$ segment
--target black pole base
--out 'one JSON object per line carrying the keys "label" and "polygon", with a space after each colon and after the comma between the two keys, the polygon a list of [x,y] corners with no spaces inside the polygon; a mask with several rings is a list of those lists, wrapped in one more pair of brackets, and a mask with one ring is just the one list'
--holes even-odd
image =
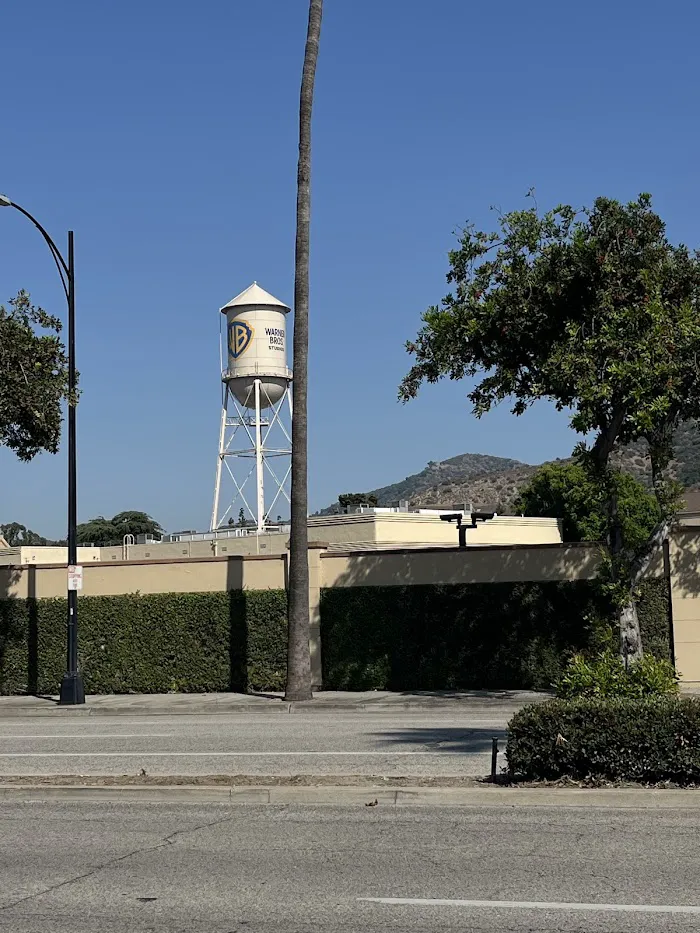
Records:
{"label": "black pole base", "polygon": [[79,705],[85,703],[85,697],[83,681],[80,673],[71,674],[65,673],[62,680],[60,692],[59,705],[63,706],[70,705]]}

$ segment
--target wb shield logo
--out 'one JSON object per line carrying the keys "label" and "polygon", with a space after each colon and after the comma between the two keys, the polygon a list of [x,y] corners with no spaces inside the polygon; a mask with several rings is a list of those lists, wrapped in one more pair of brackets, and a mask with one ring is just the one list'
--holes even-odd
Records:
{"label": "wb shield logo", "polygon": [[229,325],[228,334],[229,354],[235,360],[242,356],[251,344],[254,334],[253,328],[245,322],[241,321],[234,321]]}

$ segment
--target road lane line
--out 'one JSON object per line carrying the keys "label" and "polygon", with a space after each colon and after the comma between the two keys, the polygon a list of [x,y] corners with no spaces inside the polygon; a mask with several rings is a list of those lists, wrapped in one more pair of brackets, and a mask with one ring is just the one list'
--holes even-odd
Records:
{"label": "road lane line", "polygon": [[513,909],[528,910],[543,910],[605,912],[661,913],[682,914],[700,914],[700,906],[669,905],[614,904],[563,902],[494,901],[462,899],[418,898],[357,898],[360,902],[381,904],[391,906],[456,907]]}
{"label": "road lane line", "polygon": [[74,734],[52,733],[54,734],[32,735],[18,735],[0,734],[0,740],[12,740],[59,739],[101,739],[124,738],[173,738],[177,737],[176,733],[141,733],[119,734]]}
{"label": "road lane line", "polygon": [[[310,756],[345,757],[382,757],[386,758],[397,757],[420,756],[444,757],[452,752],[394,751],[269,751],[242,752],[238,751],[203,751],[187,752],[181,751],[99,752],[86,752],[26,752],[0,753],[0,758],[70,758],[74,757],[85,758],[112,757],[124,758],[129,757],[282,757],[306,757]],[[489,754],[488,751],[480,754]]]}

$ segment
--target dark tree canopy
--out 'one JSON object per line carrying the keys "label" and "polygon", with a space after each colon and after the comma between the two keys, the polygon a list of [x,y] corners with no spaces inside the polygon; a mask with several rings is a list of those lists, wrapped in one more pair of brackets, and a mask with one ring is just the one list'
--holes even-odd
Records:
{"label": "dark tree canopy", "polygon": [[61,326],[59,319],[32,305],[28,293],[20,291],[16,297],[8,302],[9,307],[0,306],[0,444],[14,451],[21,460],[29,461],[41,451],[56,453],[59,445],[62,419],[61,406],[68,393],[68,379],[67,358],[60,338]]}
{"label": "dark tree canopy", "polygon": [[77,528],[77,539],[79,544],[93,544],[97,546],[113,546],[122,545],[125,536],[131,534],[135,538],[141,534],[149,534],[157,538],[161,536],[163,531],[162,527],[146,513],[138,511],[127,511],[116,514],[112,519],[99,516],[85,523],[79,524]]}
{"label": "dark tree canopy", "polygon": [[12,523],[0,524],[0,535],[2,535],[10,547],[35,546],[45,546],[65,544],[65,541],[55,541],[42,536],[21,524],[16,522],[10,522]]}
{"label": "dark tree canopy", "polygon": [[347,493],[338,495],[338,500],[340,507],[344,509],[353,505],[364,505],[377,506],[378,502],[377,495],[370,493]]}

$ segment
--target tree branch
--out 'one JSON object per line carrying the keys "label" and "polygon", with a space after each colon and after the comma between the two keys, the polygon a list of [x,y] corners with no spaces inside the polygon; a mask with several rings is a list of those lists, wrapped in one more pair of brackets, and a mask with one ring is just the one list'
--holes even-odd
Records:
{"label": "tree branch", "polygon": [[663,543],[667,538],[676,516],[667,516],[658,524],[641,552],[631,564],[630,573],[630,577],[631,589],[634,589],[639,583],[648,569],[655,552]]}
{"label": "tree branch", "polygon": [[602,470],[606,467],[620,432],[626,416],[626,410],[623,408],[619,408],[614,413],[608,425],[599,434],[591,451],[591,455],[598,469]]}

